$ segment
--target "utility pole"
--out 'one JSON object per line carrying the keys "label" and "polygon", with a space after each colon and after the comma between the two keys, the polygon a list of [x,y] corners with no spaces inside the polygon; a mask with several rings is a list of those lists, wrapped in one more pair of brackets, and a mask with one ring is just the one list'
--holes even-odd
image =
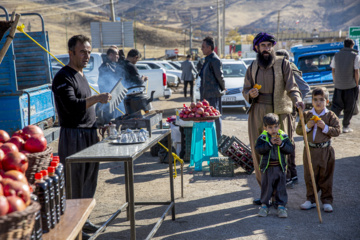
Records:
{"label": "utility pole", "polygon": [[223,0],[223,30],[222,34],[223,32],[222,39],[222,44],[224,57],[225,59],[225,51],[226,53],[225,48],[225,0]]}
{"label": "utility pole", "polygon": [[192,28],[192,15],[190,11],[191,16],[190,27],[190,36],[189,43],[190,41],[189,45],[190,49],[189,52],[190,50],[190,54],[191,56],[192,42],[192,33],[193,35]]}
{"label": "utility pole", "polygon": [[136,48],[136,9],[134,9],[134,38],[135,50]]}
{"label": "utility pole", "polygon": [[113,0],[110,0],[110,4],[111,16],[111,21],[114,22],[115,22],[115,16],[114,5]]}
{"label": "utility pole", "polygon": [[277,28],[277,36],[275,37],[279,38],[279,33],[280,19],[280,11],[279,9],[278,14]]}
{"label": "utility pole", "polygon": [[219,20],[220,22],[219,16],[220,18],[219,14],[220,16],[219,0],[217,0],[217,48],[219,57],[221,58],[221,53],[220,38],[220,25]]}

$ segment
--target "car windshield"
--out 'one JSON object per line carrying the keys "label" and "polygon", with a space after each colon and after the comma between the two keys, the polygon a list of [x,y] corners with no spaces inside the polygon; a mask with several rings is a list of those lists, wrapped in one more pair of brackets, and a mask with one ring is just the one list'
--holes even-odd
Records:
{"label": "car windshield", "polygon": [[298,67],[303,73],[320,72],[327,71],[331,71],[331,69],[330,64],[334,55],[334,53],[330,53],[326,54],[316,55],[299,58]]}
{"label": "car windshield", "polygon": [[166,63],[161,63],[166,69],[167,70],[174,70],[174,68],[170,65]]}
{"label": "car windshield", "polygon": [[254,60],[255,59],[243,59],[243,60],[246,65],[250,65]]}
{"label": "car windshield", "polygon": [[148,68],[144,65],[136,65],[137,69],[140,70],[147,70]]}
{"label": "car windshield", "polygon": [[[91,56],[87,65],[83,70],[84,73],[89,72],[94,69],[94,57]],[[57,69],[59,67],[63,67],[56,59],[52,58],[51,59],[51,64],[53,68],[56,67],[55,69]],[[67,65],[69,62],[69,57],[67,56],[63,57],[57,57],[63,64]],[[56,74],[55,72],[54,75]]]}
{"label": "car windshield", "polygon": [[246,70],[247,70],[245,65],[241,63],[231,63],[233,64],[227,63],[223,63],[223,67],[224,77],[227,78],[232,78],[245,77]]}

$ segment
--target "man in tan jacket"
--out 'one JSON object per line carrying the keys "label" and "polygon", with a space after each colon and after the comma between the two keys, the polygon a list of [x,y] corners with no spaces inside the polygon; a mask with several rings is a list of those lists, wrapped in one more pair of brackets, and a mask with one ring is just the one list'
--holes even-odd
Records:
{"label": "man in tan jacket", "polygon": [[[275,37],[270,34],[260,32],[255,38],[253,42],[253,50],[258,53],[257,58],[249,67],[246,73],[244,82],[243,95],[246,100],[252,105],[249,110],[248,125],[248,129],[250,142],[254,164],[254,168],[259,187],[261,184],[261,173],[259,167],[260,161],[260,157],[255,151],[255,142],[257,138],[263,130],[262,118],[268,113],[274,113],[279,115],[280,121],[280,128],[287,132],[292,128],[291,113],[294,106],[304,108],[300,92],[294,78],[289,61],[281,57],[276,57],[274,49],[276,42]],[[255,199],[253,204],[261,204],[260,199]],[[261,85],[260,89],[254,88],[255,84]]]}

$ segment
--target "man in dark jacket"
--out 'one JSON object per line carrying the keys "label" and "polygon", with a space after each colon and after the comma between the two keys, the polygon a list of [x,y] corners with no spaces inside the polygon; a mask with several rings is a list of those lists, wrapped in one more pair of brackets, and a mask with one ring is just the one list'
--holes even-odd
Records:
{"label": "man in dark jacket", "polygon": [[356,102],[358,97],[359,89],[359,59],[358,51],[353,49],[355,42],[351,39],[344,39],[344,47],[339,52],[335,54],[331,63],[332,72],[333,80],[335,86],[335,90],[333,96],[333,101],[331,109],[338,117],[343,109],[344,110],[343,127],[343,132],[346,133],[354,131],[349,127],[352,116],[356,106]]}
{"label": "man in dark jacket", "polygon": [[126,83],[124,83],[124,86],[128,88],[132,86],[140,86],[144,84],[144,82],[148,80],[148,76],[140,76],[138,70],[135,65],[137,62],[141,57],[141,53],[136,49],[131,49],[128,53],[126,58],[124,62],[124,69],[126,73]]}
{"label": "man in dark jacket", "polygon": [[[225,89],[225,82],[223,76],[222,64],[219,58],[214,51],[214,42],[213,38],[208,36],[203,40],[201,50],[205,56],[205,62],[201,70],[200,75],[201,79],[200,90],[200,96],[201,100],[206,99],[209,103],[212,106],[222,113],[222,108],[221,97],[224,93]],[[221,117],[215,121],[217,133],[217,138],[219,138],[222,134]]]}

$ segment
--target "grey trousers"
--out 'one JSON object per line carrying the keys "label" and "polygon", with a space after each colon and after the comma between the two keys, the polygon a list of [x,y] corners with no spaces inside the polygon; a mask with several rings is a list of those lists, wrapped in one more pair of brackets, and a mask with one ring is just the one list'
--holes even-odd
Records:
{"label": "grey trousers", "polygon": [[[98,138],[96,129],[65,128],[61,127],[60,132],[58,154],[59,152],[60,162],[64,165],[64,169],[66,172],[65,165],[65,159],[69,156],[74,154],[98,142]],[[96,190],[99,167],[99,163],[72,163],[71,166],[71,175],[72,197],[73,199],[82,198],[93,198]]]}
{"label": "grey trousers", "polygon": [[[205,99],[209,102],[210,106],[212,106],[217,109],[220,113],[221,115],[222,113],[222,106],[221,97],[215,97],[213,98],[209,98]],[[219,119],[215,120],[216,129],[217,135],[217,139],[219,139],[222,135],[222,121],[221,116]]]}
{"label": "grey trousers", "polygon": [[280,205],[285,206],[286,206],[288,198],[286,188],[286,173],[282,171],[282,169],[280,165],[278,166],[269,166],[261,176],[261,204],[265,204],[269,207],[270,206],[269,202],[274,192],[275,199],[275,203],[272,203],[276,206]]}

